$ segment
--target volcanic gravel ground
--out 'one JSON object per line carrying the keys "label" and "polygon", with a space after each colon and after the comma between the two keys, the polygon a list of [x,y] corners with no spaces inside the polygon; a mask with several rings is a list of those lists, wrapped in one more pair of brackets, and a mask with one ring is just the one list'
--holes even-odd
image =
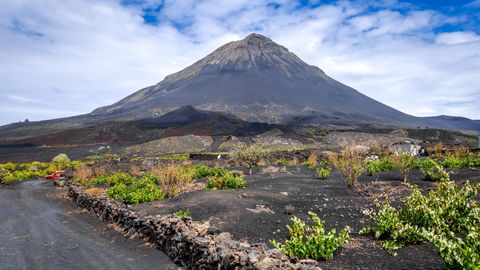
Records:
{"label": "volcanic gravel ground", "polygon": [[[289,167],[287,171],[268,174],[256,172],[247,178],[247,188],[238,190],[195,191],[162,201],[134,206],[136,210],[152,214],[170,214],[178,210],[190,209],[193,220],[207,221],[219,230],[229,232],[238,240],[246,240],[252,243],[265,243],[270,246],[269,239],[284,240],[289,236],[285,225],[291,224],[291,216],[284,213],[287,205],[294,206],[293,214],[305,220],[308,216],[307,211],[314,211],[325,222],[327,230],[335,226],[338,231],[347,225],[353,229],[352,238],[348,246],[340,249],[332,260],[319,263],[325,269],[444,269],[445,265],[432,244],[410,245],[399,250],[397,256],[391,256],[373,239],[358,234],[359,230],[370,223],[360,211],[372,207],[374,199],[348,189],[337,171],[332,171],[328,179],[322,181],[314,176],[314,172],[303,167]],[[399,199],[410,191],[401,183],[401,178],[397,172],[389,172],[374,176],[362,176],[358,181],[364,185],[371,185],[376,196],[384,191],[390,191],[390,197],[398,203]],[[459,181],[471,180],[480,181],[480,174],[479,170],[461,169],[452,174],[452,180]],[[434,183],[422,180],[422,174],[418,169],[410,173],[409,182],[417,185],[425,190],[434,188]]]}

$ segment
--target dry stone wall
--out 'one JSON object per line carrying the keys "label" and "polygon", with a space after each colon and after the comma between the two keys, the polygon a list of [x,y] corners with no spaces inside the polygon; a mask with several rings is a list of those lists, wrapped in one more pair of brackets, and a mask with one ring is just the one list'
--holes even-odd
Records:
{"label": "dry stone wall", "polygon": [[135,212],[126,204],[104,197],[97,197],[85,193],[81,187],[71,185],[68,192],[73,201],[79,206],[87,209],[103,220],[118,223],[127,233],[138,234],[154,244],[163,251],[176,263],[187,269],[249,269],[268,270],[283,269],[320,270],[315,260],[293,260],[277,249],[270,249],[262,245],[253,245],[243,242],[233,240],[230,234],[212,229],[206,224],[196,222],[189,218],[180,218],[169,215],[146,215]]}

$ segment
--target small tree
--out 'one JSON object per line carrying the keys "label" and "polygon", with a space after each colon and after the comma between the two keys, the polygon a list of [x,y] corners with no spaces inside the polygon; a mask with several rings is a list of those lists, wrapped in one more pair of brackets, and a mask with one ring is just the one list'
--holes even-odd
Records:
{"label": "small tree", "polygon": [[247,147],[243,146],[240,146],[233,149],[229,154],[230,158],[244,165],[249,169],[249,173],[252,174],[253,167],[258,165],[261,159],[265,157],[267,152],[261,144],[253,144]]}
{"label": "small tree", "polygon": [[417,162],[417,157],[409,152],[402,152],[401,154],[393,156],[393,160],[395,164],[399,170],[404,182],[408,181],[407,180],[408,174],[415,164],[416,160]]}
{"label": "small tree", "polygon": [[59,154],[52,159],[52,162],[62,163],[66,162],[70,162],[70,160],[68,156],[64,153],[60,153],[62,154]]}
{"label": "small tree", "polygon": [[365,150],[352,144],[344,144],[340,153],[332,153],[329,155],[329,159],[340,172],[345,179],[349,189],[353,188],[357,186],[357,181],[358,177],[362,175],[366,171]]}

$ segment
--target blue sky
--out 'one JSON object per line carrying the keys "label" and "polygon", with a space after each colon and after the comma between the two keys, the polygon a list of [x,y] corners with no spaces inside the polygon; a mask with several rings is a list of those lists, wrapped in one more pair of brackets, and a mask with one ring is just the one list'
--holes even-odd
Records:
{"label": "blue sky", "polygon": [[480,119],[480,0],[470,1],[346,1],[233,0],[229,1],[197,0],[61,0],[2,0],[0,4],[0,62],[0,125],[25,119],[40,120],[87,113],[97,107],[112,103],[139,89],[159,82],[167,75],[186,67],[226,42],[240,39],[252,32],[261,33],[290,49],[306,62],[320,67],[330,76],[390,106],[413,115],[424,116],[446,114]]}

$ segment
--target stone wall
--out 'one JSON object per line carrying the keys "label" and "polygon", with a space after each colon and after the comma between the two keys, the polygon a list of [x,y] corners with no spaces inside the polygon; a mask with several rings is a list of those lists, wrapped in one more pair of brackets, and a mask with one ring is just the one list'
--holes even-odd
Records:
{"label": "stone wall", "polygon": [[81,187],[75,186],[69,186],[69,195],[78,206],[85,208],[92,212],[105,221],[118,223],[127,233],[138,234],[152,243],[162,250],[176,263],[187,269],[253,269],[264,270],[285,269],[320,270],[315,260],[293,260],[277,249],[270,249],[262,245],[257,246],[233,240],[230,234],[209,228],[208,225],[196,222],[188,218],[180,218],[169,215],[164,216],[158,215],[143,215],[133,211],[129,206],[117,201],[104,197],[97,197],[84,193]]}

